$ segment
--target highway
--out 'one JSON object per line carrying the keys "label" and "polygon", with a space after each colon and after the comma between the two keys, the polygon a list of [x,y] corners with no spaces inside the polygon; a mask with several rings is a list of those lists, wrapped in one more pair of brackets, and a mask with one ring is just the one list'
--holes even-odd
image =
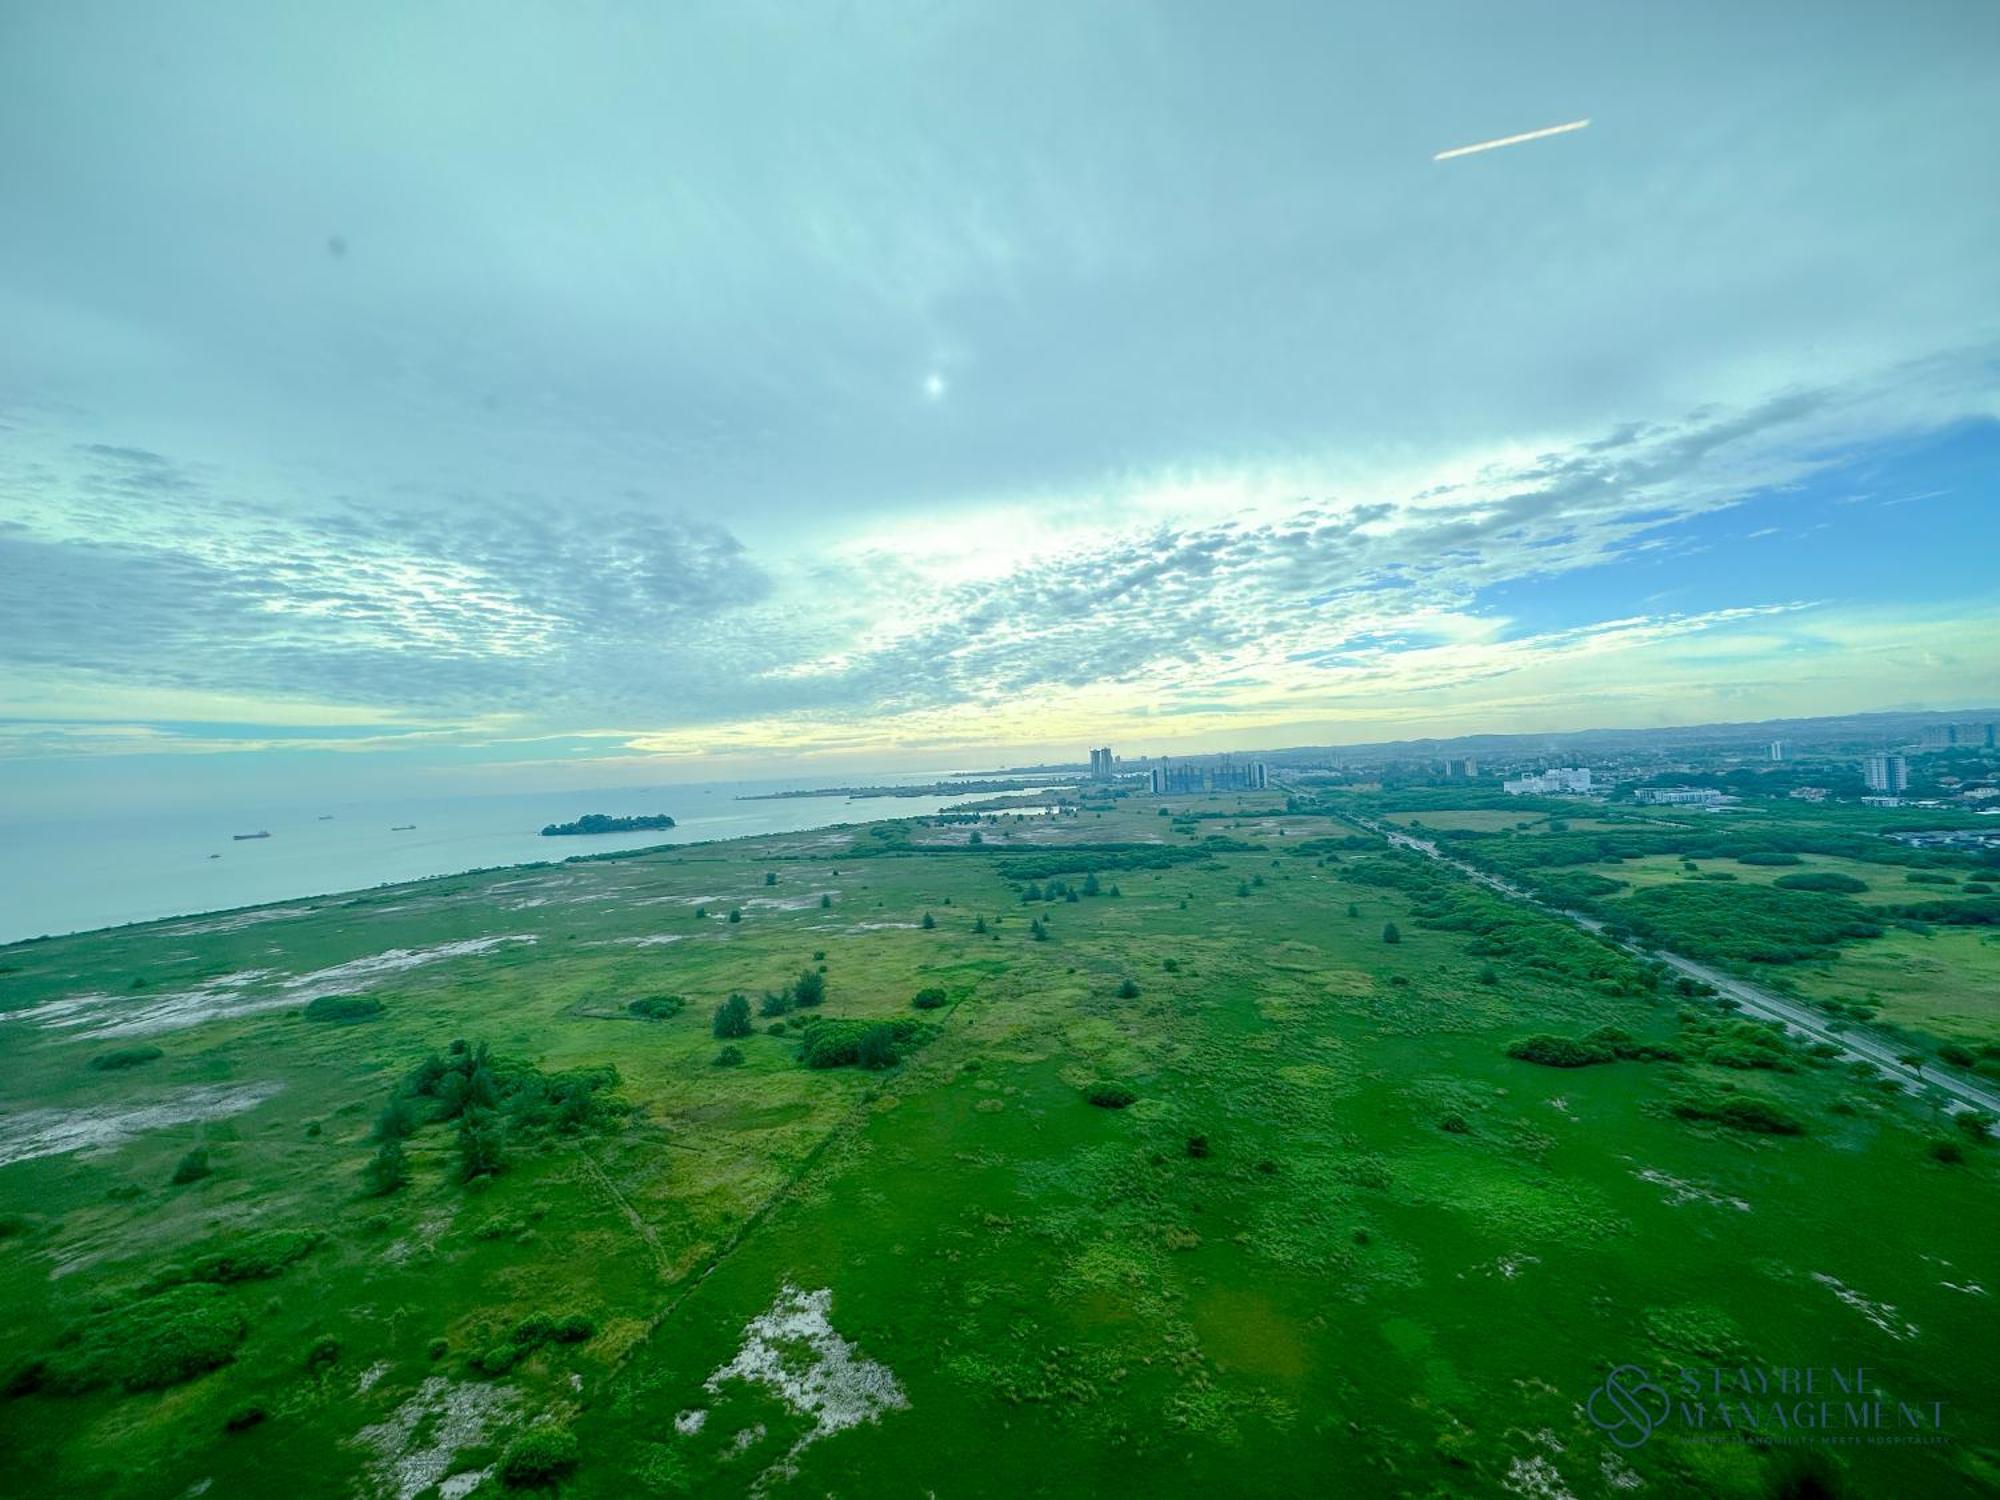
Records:
{"label": "highway", "polygon": [[[2000,1115],[2000,1091],[1958,1074],[1942,1071],[1921,1071],[1898,1060],[1904,1050],[1885,1038],[1851,1026],[1835,1032],[1827,1019],[1802,1004],[1714,967],[1674,953],[1617,942],[1618,946],[1640,958],[1654,957],[1682,976],[1708,985],[1737,1002],[1744,1012],[1776,1022],[1809,1042],[1830,1044],[1847,1058],[1867,1062],[1915,1096],[1940,1096],[1948,1113],[1974,1108]],[[1593,934],[1605,936],[1604,924],[1583,913],[1548,905],[1525,889],[1443,852],[1435,843],[1369,819],[1349,815],[1349,821],[1387,839],[1394,846],[1412,850],[1448,866],[1490,890],[1566,920]]]}

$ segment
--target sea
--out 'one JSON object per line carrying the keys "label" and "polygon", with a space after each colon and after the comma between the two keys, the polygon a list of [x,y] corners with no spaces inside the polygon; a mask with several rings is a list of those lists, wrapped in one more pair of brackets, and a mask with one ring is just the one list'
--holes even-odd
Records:
{"label": "sea", "polygon": [[[140,814],[46,817],[0,809],[0,943],[343,892],[484,868],[562,859],[581,854],[792,832],[890,817],[923,815],[991,795],[755,798],[770,793],[836,786],[929,785],[946,779],[941,773],[855,774],[832,781],[773,780],[702,783],[563,793],[510,793],[240,807]],[[676,818],[676,828],[623,834],[542,837],[538,830],[588,813],[628,816],[664,813]],[[238,840],[236,834],[261,832],[270,837]]]}

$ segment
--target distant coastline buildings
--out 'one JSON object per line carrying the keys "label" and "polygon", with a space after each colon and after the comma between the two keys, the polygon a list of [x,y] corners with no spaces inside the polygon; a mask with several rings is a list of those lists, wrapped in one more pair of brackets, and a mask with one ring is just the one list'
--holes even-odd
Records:
{"label": "distant coastline buildings", "polygon": [[1268,784],[1267,764],[1261,760],[1237,762],[1232,756],[1225,755],[1211,759],[1175,762],[1164,758],[1154,765],[1150,774],[1150,789],[1156,795],[1186,795],[1235,790],[1263,790]]}
{"label": "distant coastline buildings", "polygon": [[1112,749],[1108,747],[1093,748],[1090,752],[1090,774],[1092,779],[1098,781],[1111,781],[1114,776],[1114,759]]}
{"label": "distant coastline buildings", "polygon": [[1645,787],[1636,789],[1633,794],[1635,801],[1643,804],[1656,805],[1718,807],[1727,800],[1722,792],[1712,788],[1680,786],[1676,787]]}
{"label": "distant coastline buildings", "polygon": [[1538,774],[1502,780],[1503,791],[1509,795],[1588,795],[1592,789],[1592,773],[1588,767],[1553,768]]}
{"label": "distant coastline buildings", "polygon": [[1896,795],[1908,789],[1907,759],[1902,755],[1885,753],[1868,756],[1863,767],[1866,786],[1871,792]]}

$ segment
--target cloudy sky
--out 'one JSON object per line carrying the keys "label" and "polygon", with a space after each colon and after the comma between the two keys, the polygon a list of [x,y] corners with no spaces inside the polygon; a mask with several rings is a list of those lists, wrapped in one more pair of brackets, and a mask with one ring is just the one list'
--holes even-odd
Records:
{"label": "cloudy sky", "polygon": [[[808,769],[979,765],[1110,742],[1126,753],[1991,703],[1999,697],[2000,193],[1994,192],[2000,9],[1988,3],[1282,5],[361,3],[327,6],[70,2],[0,5],[0,785],[41,797],[334,778],[360,788],[612,784]],[[1440,150],[1587,117],[1588,129],[1439,162]]]}

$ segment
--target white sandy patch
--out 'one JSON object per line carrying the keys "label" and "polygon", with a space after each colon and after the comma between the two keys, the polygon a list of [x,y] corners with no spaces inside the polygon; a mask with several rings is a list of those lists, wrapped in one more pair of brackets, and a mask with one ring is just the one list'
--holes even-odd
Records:
{"label": "white sandy patch", "polygon": [[1504,1483],[1507,1490],[1530,1500],[1574,1500],[1574,1496],[1566,1487],[1559,1472],[1551,1461],[1543,1456],[1514,1459]]}
{"label": "white sandy patch", "polygon": [[746,1325],[743,1344],[733,1359],[710,1374],[703,1387],[714,1395],[726,1380],[736,1379],[765,1386],[793,1412],[811,1419],[814,1424],[774,1466],[760,1475],[754,1490],[759,1491],[773,1479],[794,1475],[798,1453],[816,1441],[853,1426],[879,1421],[883,1411],[907,1408],[908,1400],[892,1371],[884,1365],[859,1357],[853,1345],[839,1335],[830,1324],[831,1289],[806,1292],[786,1283],[769,1310]]}
{"label": "white sandy patch", "polygon": [[211,919],[165,928],[161,931],[174,935],[199,935],[229,933],[265,923],[311,914],[319,908],[308,905],[298,905],[232,913]]}
{"label": "white sandy patch", "polygon": [[837,896],[841,893],[836,889],[783,898],[763,897],[750,897],[741,904],[748,907],[782,910],[800,910],[819,906],[823,896]]}
{"label": "white sandy patch", "polygon": [[453,1476],[453,1481],[470,1477],[471,1483],[446,1490],[445,1474],[457,1452],[484,1441],[490,1428],[514,1410],[514,1395],[509,1388],[482,1383],[455,1383],[443,1376],[426,1378],[418,1391],[401,1404],[386,1422],[362,1428],[354,1440],[374,1451],[368,1468],[379,1483],[378,1493],[408,1500],[434,1486],[459,1498],[469,1493],[486,1475]]}
{"label": "white sandy patch", "polygon": [[1633,1173],[1639,1180],[1667,1189],[1667,1195],[1661,1200],[1670,1206],[1679,1206],[1693,1202],[1701,1202],[1716,1206],[1726,1206],[1742,1212],[1749,1212],[1751,1207],[1748,1201],[1721,1193],[1704,1185],[1677,1178],[1658,1169],[1646,1168]]}
{"label": "white sandy patch", "polygon": [[131,995],[95,993],[64,997],[0,1017],[6,1020],[29,1021],[53,1028],[78,1028],[80,1035],[96,1038],[149,1035],[188,1027],[216,1018],[234,1018],[295,1007],[324,996],[354,993],[384,977],[448,959],[478,954],[509,943],[536,943],[535,935],[518,934],[447,942],[420,949],[394,949],[267,984],[272,970],[249,970],[222,976],[191,989],[137,1000]]}
{"label": "white sandy patch", "polygon": [[1812,1280],[1830,1288],[1841,1302],[1859,1312],[1872,1324],[1892,1338],[1903,1340],[1914,1337],[1920,1332],[1917,1326],[1903,1319],[1895,1307],[1886,1303],[1871,1301],[1829,1274],[1812,1272]]}
{"label": "white sandy patch", "polygon": [[652,935],[628,937],[606,940],[605,945],[617,945],[643,947],[663,946],[684,940],[686,934],[657,934]]}
{"label": "white sandy patch", "polygon": [[279,1092],[283,1086],[273,1081],[253,1084],[195,1087],[146,1105],[134,1107],[105,1107],[92,1110],[31,1110],[0,1117],[0,1165],[91,1148],[113,1148],[146,1131],[243,1113]]}
{"label": "white sandy patch", "polygon": [[677,1433],[684,1436],[690,1436],[699,1432],[705,1424],[707,1414],[706,1410],[697,1408],[683,1411],[677,1414],[674,1420],[674,1426]]}
{"label": "white sandy patch", "polygon": [[391,1368],[387,1361],[379,1361],[371,1365],[360,1374],[356,1383],[356,1394],[364,1394],[373,1388]]}
{"label": "white sandy patch", "polygon": [[867,931],[897,929],[917,929],[921,924],[913,922],[891,921],[854,923],[848,930],[855,931]]}

